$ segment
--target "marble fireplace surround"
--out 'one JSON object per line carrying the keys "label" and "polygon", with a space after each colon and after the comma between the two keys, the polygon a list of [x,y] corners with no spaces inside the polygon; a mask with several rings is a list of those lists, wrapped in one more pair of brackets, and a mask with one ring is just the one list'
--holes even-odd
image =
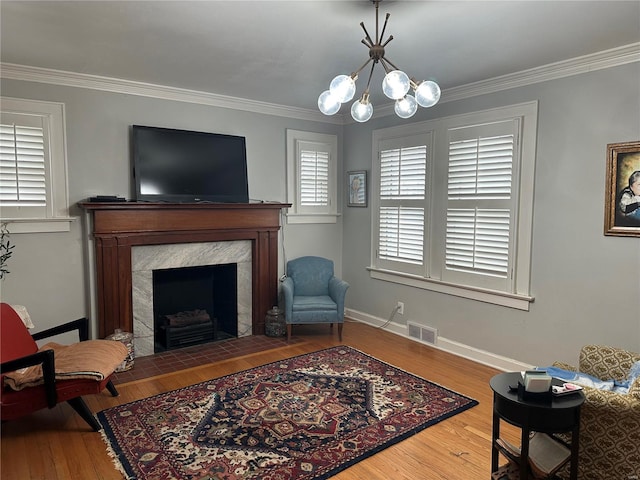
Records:
{"label": "marble fireplace surround", "polygon": [[[263,335],[266,312],[278,301],[278,239],[281,211],[291,205],[266,202],[242,204],[181,204],[138,202],[123,202],[103,203],[83,202],[78,205],[86,211],[86,227],[94,246],[97,338],[104,338],[119,328],[140,338],[143,333],[135,330],[143,328],[139,319],[134,326],[134,295],[138,305],[142,303],[140,292],[150,289],[146,280],[137,279],[134,292],[134,278],[152,275],[151,257],[192,257],[208,263],[235,259],[239,265],[240,290],[238,304],[242,313],[241,324],[246,326],[252,335]],[[135,315],[150,318],[147,313]],[[187,249],[179,254],[175,249]],[[171,261],[164,259],[164,265]]]}
{"label": "marble fireplace surround", "polygon": [[134,341],[135,353],[137,357],[154,354],[153,272],[154,270],[174,268],[182,268],[209,265],[237,263],[237,302],[238,316],[237,325],[238,337],[250,335],[252,330],[251,313],[252,294],[251,281],[251,242],[247,240],[236,241],[137,246],[132,248],[132,298]]}

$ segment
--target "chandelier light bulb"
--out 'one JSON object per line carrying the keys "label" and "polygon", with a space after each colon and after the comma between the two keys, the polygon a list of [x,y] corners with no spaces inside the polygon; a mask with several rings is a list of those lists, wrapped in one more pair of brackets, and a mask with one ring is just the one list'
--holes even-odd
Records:
{"label": "chandelier light bulb", "polygon": [[396,100],[403,98],[409,90],[410,86],[410,80],[406,73],[399,70],[393,70],[385,75],[382,85],[383,93],[389,98]]}
{"label": "chandelier light bulb", "polygon": [[338,112],[341,106],[341,102],[329,91],[331,90],[327,90],[320,94],[318,101],[318,107],[321,112],[326,115],[333,115]]}
{"label": "chandelier light bulb", "polygon": [[332,95],[342,103],[349,102],[354,96],[356,91],[356,87],[355,80],[351,76],[345,75],[337,75],[332,81],[330,85],[330,91]]}
{"label": "chandelier light bulb", "polygon": [[396,114],[401,118],[409,118],[413,116],[416,112],[418,108],[418,104],[415,98],[411,95],[406,95],[403,99],[396,100],[394,108]]}
{"label": "chandelier light bulb", "polygon": [[362,123],[368,121],[372,116],[373,112],[373,108],[372,104],[368,101],[364,101],[361,99],[353,103],[351,109],[351,114],[353,119],[358,122]]}
{"label": "chandelier light bulb", "polygon": [[430,107],[434,105],[439,101],[441,94],[441,90],[438,84],[432,81],[424,81],[419,84],[415,90],[415,98],[418,104],[423,107]]}

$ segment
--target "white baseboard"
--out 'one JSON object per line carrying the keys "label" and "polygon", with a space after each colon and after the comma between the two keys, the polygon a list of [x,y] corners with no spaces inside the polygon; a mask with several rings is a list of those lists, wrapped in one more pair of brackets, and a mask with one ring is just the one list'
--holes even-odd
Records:
{"label": "white baseboard", "polygon": [[384,325],[383,330],[405,337],[432,348],[436,348],[473,361],[504,371],[521,371],[533,368],[533,366],[524,363],[517,360],[505,357],[448,339],[438,335],[436,345],[429,344],[415,339],[409,336],[407,326],[393,322],[388,323],[383,319],[356,310],[346,309],[345,316],[352,320],[360,322],[376,327],[380,327]]}

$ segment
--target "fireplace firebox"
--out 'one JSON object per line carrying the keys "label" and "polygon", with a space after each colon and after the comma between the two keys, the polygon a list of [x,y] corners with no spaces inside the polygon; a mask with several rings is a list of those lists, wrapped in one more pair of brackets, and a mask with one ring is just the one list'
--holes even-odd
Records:
{"label": "fireplace firebox", "polygon": [[192,267],[159,269],[153,271],[154,352],[160,352],[172,349],[237,337],[238,333],[237,289],[237,264],[206,265]]}

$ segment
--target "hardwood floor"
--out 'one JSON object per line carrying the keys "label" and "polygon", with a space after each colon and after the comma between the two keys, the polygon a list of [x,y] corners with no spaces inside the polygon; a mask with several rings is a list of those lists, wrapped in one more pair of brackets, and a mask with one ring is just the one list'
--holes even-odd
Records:
{"label": "hardwood floor", "polygon": [[[361,323],[349,322],[344,327],[343,343],[426,379],[478,400],[479,405],[429,428],[356,464],[332,478],[339,480],[377,480],[426,479],[459,480],[490,479],[492,395],[488,380],[499,371]],[[14,421],[3,423],[1,434],[1,457],[0,478],[5,479],[44,479],[48,480],[123,479],[109,458],[100,434],[93,432],[66,404]],[[85,398],[90,408],[96,411],[267,363],[339,344],[336,331],[330,334],[328,326],[294,326],[295,342],[268,350],[170,373],[117,385],[121,396],[113,398],[106,391],[102,394]],[[512,442],[519,444],[518,431],[503,423],[501,433]]]}

